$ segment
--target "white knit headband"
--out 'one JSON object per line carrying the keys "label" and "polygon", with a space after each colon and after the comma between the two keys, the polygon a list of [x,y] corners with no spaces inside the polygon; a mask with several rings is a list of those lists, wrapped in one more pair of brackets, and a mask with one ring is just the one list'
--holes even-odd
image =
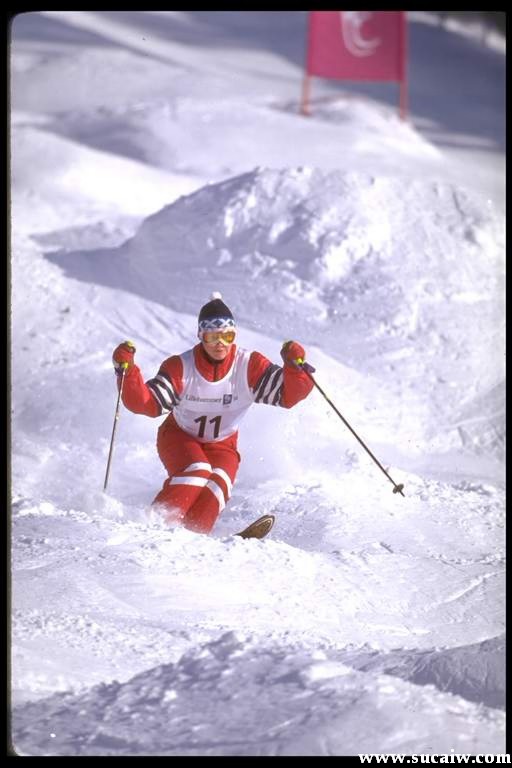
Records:
{"label": "white knit headband", "polygon": [[198,327],[199,332],[209,331],[213,331],[229,329],[235,329],[235,323],[233,318],[224,317],[222,318],[208,318],[203,320],[199,322]]}

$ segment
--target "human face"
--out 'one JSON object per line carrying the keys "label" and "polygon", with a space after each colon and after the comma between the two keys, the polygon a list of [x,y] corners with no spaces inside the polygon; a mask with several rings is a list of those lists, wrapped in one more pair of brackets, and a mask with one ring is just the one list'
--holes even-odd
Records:
{"label": "human face", "polygon": [[210,357],[217,361],[223,361],[228,355],[235,338],[235,333],[232,329],[228,331],[203,332],[201,339],[203,347]]}

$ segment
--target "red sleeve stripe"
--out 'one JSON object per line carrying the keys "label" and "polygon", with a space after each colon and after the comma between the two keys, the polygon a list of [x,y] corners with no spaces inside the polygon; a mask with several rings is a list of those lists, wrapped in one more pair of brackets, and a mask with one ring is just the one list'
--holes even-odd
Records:
{"label": "red sleeve stripe", "polygon": [[255,395],[255,402],[275,405],[279,405],[281,397],[283,380],[283,372],[282,368],[274,364],[270,364],[254,389]]}
{"label": "red sleeve stripe", "polygon": [[282,393],[283,389],[283,385],[281,384],[278,389],[272,401],[271,405],[276,406],[281,404]]}
{"label": "red sleeve stripe", "polygon": [[170,411],[177,405],[179,401],[172,384],[168,378],[160,372],[157,376],[147,382],[147,385],[155,396],[160,404],[163,408]]}
{"label": "red sleeve stripe", "polygon": [[164,397],[156,386],[153,380],[147,382],[147,386],[149,390],[153,396],[158,405],[160,409],[160,414],[164,411],[170,411],[172,406],[169,407]]}
{"label": "red sleeve stripe", "polygon": [[175,389],[171,378],[162,370],[160,370],[155,378],[162,386],[166,388],[173,403],[173,405],[177,405],[180,399],[179,395],[177,394]]}

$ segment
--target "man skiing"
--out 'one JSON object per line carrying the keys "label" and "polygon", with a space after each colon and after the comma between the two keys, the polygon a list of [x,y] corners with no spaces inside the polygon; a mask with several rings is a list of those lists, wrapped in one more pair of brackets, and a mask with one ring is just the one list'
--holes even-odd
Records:
{"label": "man skiing", "polygon": [[153,502],[168,522],[180,522],[186,527],[197,532],[208,533],[230,497],[240,461],[237,444],[239,422],[253,403],[291,408],[306,397],[314,385],[301,366],[306,356],[303,347],[295,341],[284,342],[281,352],[284,366],[275,365],[257,351],[250,352],[235,345],[236,327],[232,313],[222,300],[220,293],[214,293],[210,301],[201,308],[198,319],[198,344],[181,354],[169,357],[162,363],[156,376],[146,382],[134,360],[135,347],[130,342],[124,341],[112,353],[119,386],[124,372],[122,401],[130,411],[152,417],[171,412],[158,429],[157,452],[169,475]]}

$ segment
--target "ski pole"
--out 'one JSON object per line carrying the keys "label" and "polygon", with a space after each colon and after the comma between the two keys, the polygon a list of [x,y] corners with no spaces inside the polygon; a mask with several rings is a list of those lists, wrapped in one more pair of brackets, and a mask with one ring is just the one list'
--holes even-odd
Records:
{"label": "ski pole", "polygon": [[110,467],[112,456],[115,433],[119,417],[121,397],[124,383],[125,376],[128,365],[126,362],[121,364],[122,370],[121,382],[120,384],[117,401],[113,426],[108,459],[105,478],[103,490],[105,491],[107,487],[109,477]]}
{"label": "ski pole", "polygon": [[403,490],[404,486],[403,484],[396,484],[391,477],[371,451],[357,434],[347,421],[328,397],[307,368],[307,364],[300,358],[297,363],[301,369],[305,372],[322,395],[339,417],[352,433],[393,485],[393,494],[399,493],[404,496]]}

